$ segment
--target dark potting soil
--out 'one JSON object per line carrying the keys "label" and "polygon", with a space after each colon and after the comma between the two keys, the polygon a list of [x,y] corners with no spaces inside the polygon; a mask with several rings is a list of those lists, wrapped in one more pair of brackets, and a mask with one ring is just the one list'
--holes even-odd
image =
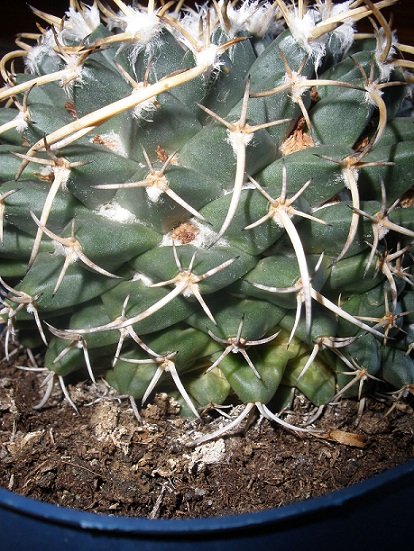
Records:
{"label": "dark potting soil", "polygon": [[[9,362],[0,363],[0,486],[21,495],[61,506],[104,514],[156,518],[190,518],[244,513],[278,507],[314,497],[357,483],[414,458],[414,435],[413,396],[397,401],[389,413],[392,402],[369,398],[359,420],[357,400],[343,400],[333,406],[326,407],[313,426],[326,431],[322,436],[292,432],[266,420],[255,418],[243,432],[194,447],[190,444],[201,435],[209,433],[228,420],[213,410],[205,415],[206,423],[185,420],[178,415],[178,405],[159,394],[141,412],[142,422],[138,422],[128,399],[117,399],[101,380],[96,386],[83,381],[67,385],[78,412],[63,398],[59,383],[55,384],[51,397],[40,410],[33,409],[44,393],[42,372],[21,371],[12,366],[30,366],[25,350],[20,350]],[[303,426],[305,420],[315,415],[315,410],[304,397],[297,396],[293,410],[285,419],[291,423]],[[240,409],[224,410],[233,418]]]}

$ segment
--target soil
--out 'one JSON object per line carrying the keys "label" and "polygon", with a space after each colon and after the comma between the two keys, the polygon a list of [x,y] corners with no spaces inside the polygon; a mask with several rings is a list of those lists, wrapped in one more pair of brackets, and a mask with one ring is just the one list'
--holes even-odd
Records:
{"label": "soil", "polygon": [[[129,400],[117,399],[101,380],[95,385],[80,381],[67,386],[78,412],[63,398],[57,382],[50,398],[40,410],[33,409],[45,392],[41,385],[45,373],[15,369],[4,361],[0,368],[0,486],[22,495],[58,505],[103,514],[157,518],[190,518],[245,513],[281,506],[321,495],[356,483],[414,458],[414,422],[412,397],[396,402],[391,412],[389,402],[368,398],[359,420],[357,400],[346,400],[325,409],[314,425],[327,431],[322,437],[289,431],[264,419],[256,419],[242,432],[195,447],[190,444],[203,433],[209,433],[228,420],[214,411],[204,415],[208,422],[188,421],[178,416],[178,406],[163,395],[158,395],[141,412],[142,420],[139,424]],[[314,415],[314,409],[303,397],[297,396],[293,410],[285,420],[302,424],[307,415]],[[31,365],[25,351],[21,350],[12,359],[12,365]],[[237,408],[226,413],[234,417]]]}

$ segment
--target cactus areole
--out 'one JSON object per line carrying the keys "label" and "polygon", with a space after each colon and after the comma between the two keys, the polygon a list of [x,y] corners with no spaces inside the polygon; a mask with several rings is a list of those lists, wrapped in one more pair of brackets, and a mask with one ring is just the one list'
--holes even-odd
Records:
{"label": "cactus areole", "polygon": [[317,427],[291,426],[283,417],[295,393],[301,393],[317,407],[350,395],[362,401],[370,390],[402,399],[414,388],[413,336],[414,332],[413,252],[414,234],[414,127],[410,102],[414,48],[400,44],[387,18],[394,1],[245,1],[239,4],[221,0],[192,9],[172,2],[139,6],[114,0],[115,9],[96,1],[89,5],[72,0],[63,19],[33,9],[39,22],[39,34],[19,34],[17,48],[0,62],[4,85],[0,90],[0,269],[2,296],[0,308],[7,355],[14,339],[30,349],[45,345],[45,403],[56,380],[71,402],[64,376],[83,369],[93,382],[100,376],[139,407],[161,390],[180,402],[182,414],[199,418],[207,405],[245,404],[241,414],[224,428],[203,439],[218,437],[240,424],[252,410],[293,430],[318,431]]}

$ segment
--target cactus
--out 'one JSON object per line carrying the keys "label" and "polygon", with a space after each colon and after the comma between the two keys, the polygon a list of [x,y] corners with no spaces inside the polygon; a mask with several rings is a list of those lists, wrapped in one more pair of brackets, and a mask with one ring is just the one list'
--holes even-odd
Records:
{"label": "cactus", "polygon": [[[64,19],[33,9],[42,22],[39,34],[19,34],[16,50],[3,58],[0,121],[0,272],[3,295],[0,313],[5,325],[6,355],[13,339],[30,348],[45,346],[46,401],[56,378],[74,407],[64,381],[68,373],[85,371],[92,381],[101,376],[120,393],[143,405],[156,390],[166,392],[178,401],[184,415],[199,417],[206,405],[246,404],[240,415],[228,426],[207,436],[213,438],[240,424],[254,408],[263,416],[293,430],[310,430],[288,424],[281,414],[299,391],[318,407],[344,396],[363,400],[368,392],[392,393],[399,400],[414,389],[413,334],[414,306],[412,248],[414,241],[414,128],[409,101],[413,48],[399,44],[382,10],[393,5],[395,0],[330,2],[243,1],[240,5],[223,0],[194,9],[168,3],[133,6],[114,0],[115,8],[72,0]],[[357,23],[371,21],[370,30],[358,31]]]}

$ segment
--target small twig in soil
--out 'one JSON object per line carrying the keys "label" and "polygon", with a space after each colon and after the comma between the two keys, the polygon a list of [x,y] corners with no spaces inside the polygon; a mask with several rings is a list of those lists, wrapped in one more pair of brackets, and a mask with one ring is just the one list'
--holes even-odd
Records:
{"label": "small twig in soil", "polygon": [[149,514],[149,519],[153,519],[157,518],[159,509],[161,505],[164,494],[166,490],[167,484],[165,481],[161,487],[160,493],[157,499],[153,508]]}

